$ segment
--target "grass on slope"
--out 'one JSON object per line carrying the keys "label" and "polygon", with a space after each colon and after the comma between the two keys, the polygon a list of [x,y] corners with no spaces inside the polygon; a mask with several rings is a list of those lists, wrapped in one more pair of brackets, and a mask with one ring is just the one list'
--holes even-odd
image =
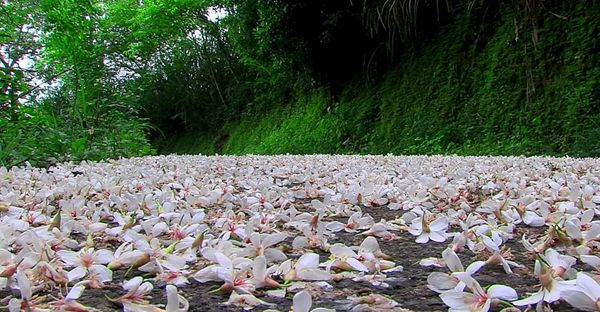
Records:
{"label": "grass on slope", "polygon": [[347,87],[337,102],[323,89],[314,90],[283,106],[273,105],[274,109],[259,115],[244,115],[231,121],[215,133],[189,133],[165,148],[163,152],[251,154],[365,153],[491,155],[555,155],[600,156],[600,67],[597,35],[600,25],[595,13],[600,11],[600,3],[579,1],[558,7],[556,14],[570,18],[547,17],[540,27],[536,42],[524,30],[517,41],[515,36],[514,13],[505,7],[501,18],[482,27],[474,15],[464,15],[445,27],[431,40],[402,55],[400,64],[376,85],[368,86],[358,82]]}

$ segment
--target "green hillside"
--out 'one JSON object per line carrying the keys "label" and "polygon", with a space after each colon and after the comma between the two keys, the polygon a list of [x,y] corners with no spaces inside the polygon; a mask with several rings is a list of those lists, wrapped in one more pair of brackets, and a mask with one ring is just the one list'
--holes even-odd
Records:
{"label": "green hillside", "polygon": [[319,87],[298,93],[286,103],[273,103],[272,108],[261,113],[247,113],[231,119],[221,128],[210,131],[190,131],[182,135],[168,138],[169,143],[162,143],[160,151],[164,153],[246,154],[305,153],[421,154],[502,155],[555,155],[600,156],[600,70],[598,36],[600,30],[599,3],[580,1],[575,5],[555,6],[556,12],[548,13],[535,29],[515,28],[516,13],[511,6],[504,6],[496,17],[482,23],[480,12],[463,13],[438,29],[433,35],[400,54],[397,63],[378,81],[366,84],[360,78],[348,84],[339,95],[334,97],[326,88]]}

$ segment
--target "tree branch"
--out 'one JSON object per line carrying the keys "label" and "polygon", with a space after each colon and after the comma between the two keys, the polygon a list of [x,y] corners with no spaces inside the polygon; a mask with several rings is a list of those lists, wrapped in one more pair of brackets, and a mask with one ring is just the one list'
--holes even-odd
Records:
{"label": "tree branch", "polygon": [[54,75],[47,79],[43,82],[38,85],[33,87],[22,93],[17,96],[17,99],[21,99],[27,96],[36,90],[40,88],[45,84],[46,84],[51,81],[66,73],[67,73],[73,69],[67,69]]}

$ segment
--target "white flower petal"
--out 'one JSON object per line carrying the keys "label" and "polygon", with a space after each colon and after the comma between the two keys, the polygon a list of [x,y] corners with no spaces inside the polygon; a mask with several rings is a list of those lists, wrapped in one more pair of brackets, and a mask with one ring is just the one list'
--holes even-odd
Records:
{"label": "white flower petal", "polygon": [[216,281],[220,280],[220,279],[217,273],[217,267],[216,265],[212,265],[204,268],[194,274],[193,277],[196,280],[201,283],[205,283],[209,281]]}
{"label": "white flower petal", "polygon": [[[512,274],[513,273],[509,263],[509,261],[505,260],[504,259],[501,263],[502,266],[506,274]],[[513,263],[515,262],[510,261]]]}
{"label": "white flower petal", "polygon": [[559,257],[559,253],[555,250],[551,248],[549,248],[544,252],[545,260],[552,266],[558,265],[560,264]]}
{"label": "white flower petal", "polygon": [[596,304],[596,302],[583,292],[575,290],[567,290],[561,293],[561,298],[569,304],[574,307],[580,310],[587,311],[598,311]]}
{"label": "white flower petal", "polygon": [[123,284],[123,288],[128,291],[130,291],[136,289],[140,286],[143,281],[143,279],[141,276],[137,276],[129,280]]}
{"label": "white flower petal", "polygon": [[75,300],[79,299],[85,289],[85,281],[83,281],[76,284],[70,289],[68,293],[65,297],[65,301],[74,300]]}
{"label": "white flower petal", "polygon": [[432,231],[432,232],[429,233],[429,236],[432,241],[438,242],[442,242],[446,241],[447,238],[445,233]]}
{"label": "white flower petal", "polygon": [[442,253],[442,258],[443,258],[445,262],[447,267],[453,272],[460,272],[464,271],[464,268],[459,258],[455,252],[450,248],[446,248]]}
{"label": "white flower petal", "polygon": [[450,290],[440,294],[440,297],[444,303],[452,309],[456,311],[471,311],[470,303],[474,302],[474,295],[469,293],[454,291],[455,290]]}
{"label": "white flower petal", "polygon": [[589,265],[598,270],[600,270],[600,257],[592,255],[581,255],[580,258],[581,261]]}
{"label": "white flower petal", "polygon": [[338,221],[334,221],[327,223],[325,227],[327,228],[326,229],[332,232],[338,232],[344,229],[346,225]]}
{"label": "white flower petal", "polygon": [[312,298],[308,291],[304,290],[295,295],[293,298],[293,311],[296,312],[309,312],[310,309],[312,305]]}
{"label": "white flower petal", "polygon": [[363,241],[359,247],[360,252],[374,252],[380,250],[380,247],[378,243],[377,239],[371,236],[367,236]]}
{"label": "white flower petal", "polygon": [[80,257],[79,253],[73,251],[67,250],[60,250],[56,252],[57,256],[64,262],[67,267],[78,266],[80,263]]}
{"label": "white flower petal", "polygon": [[427,257],[429,258],[424,258],[419,261],[419,264],[422,266],[427,267],[432,266],[439,267],[443,267],[445,263],[444,261],[434,257]]}
{"label": "white flower petal", "polygon": [[24,271],[19,271],[16,276],[17,282],[22,299],[29,300],[30,300],[32,296],[32,292],[31,283],[28,279]]}
{"label": "white flower petal", "polygon": [[349,258],[346,260],[346,264],[347,263],[356,270],[359,271],[363,272],[367,272],[369,271],[367,267],[355,258]]}
{"label": "white flower petal", "polygon": [[456,287],[458,283],[458,279],[454,278],[448,274],[441,272],[433,272],[429,274],[427,280],[428,284],[428,288],[438,293],[446,291],[452,289]]}
{"label": "white flower petal", "polygon": [[483,235],[482,234],[481,239],[483,243],[489,250],[494,251],[499,251],[499,245],[495,242],[489,237],[485,235]]}
{"label": "white flower petal", "polygon": [[299,280],[312,281],[325,281],[330,279],[331,275],[327,272],[322,270],[316,269],[305,269],[303,270],[297,271],[297,279]]}
{"label": "white flower petal", "polygon": [[285,298],[286,293],[286,289],[284,288],[278,288],[280,289],[275,289],[266,291],[266,294],[268,297],[281,299]]}
{"label": "white flower petal", "polygon": [[112,281],[112,271],[105,266],[101,265],[93,265],[90,269],[90,273],[96,274],[97,276],[96,278],[101,282],[107,282]]}
{"label": "white flower petal", "polygon": [[566,221],[568,222],[565,222],[564,228],[568,236],[572,239],[576,240],[580,240],[584,237],[579,226],[570,221]]}
{"label": "white flower petal", "polygon": [[76,267],[67,273],[67,278],[68,276],[69,281],[73,281],[78,280],[82,278],[87,275],[87,270],[86,268],[82,266],[77,266],[79,267]]}
{"label": "white flower petal", "polygon": [[138,250],[134,250],[130,251],[127,251],[122,254],[119,260],[121,260],[119,262],[126,266],[129,265],[133,264],[135,262],[143,256],[145,256],[145,252]]}
{"label": "white flower petal", "polygon": [[429,227],[432,232],[436,232],[445,231],[448,227],[448,219],[445,217],[439,217],[439,218],[432,222],[429,226]]}
{"label": "white flower petal", "polygon": [[546,302],[551,303],[560,299],[561,289],[560,285],[557,281],[553,281],[553,285],[552,285],[551,289],[544,289],[544,301]]}
{"label": "white flower petal", "polygon": [[516,292],[513,288],[507,286],[501,285],[493,285],[488,288],[487,293],[489,298],[496,298],[511,301],[518,299],[518,296]]}
{"label": "white flower petal", "polygon": [[544,225],[545,225],[545,219],[541,217],[535,213],[531,211],[526,211],[523,218],[523,222],[528,225],[534,227],[540,227]]}
{"label": "white flower petal", "polygon": [[289,259],[280,264],[276,271],[278,273],[276,274],[280,274],[284,275],[288,273],[292,268],[292,259]]}
{"label": "white flower petal", "polygon": [[309,242],[306,236],[298,236],[296,237],[295,237],[292,243],[292,247],[295,249],[300,249],[305,248],[309,246]]}
{"label": "white flower petal", "polygon": [[472,275],[477,272],[484,266],[485,266],[485,262],[483,261],[476,261],[472,263],[466,268],[465,272],[470,273],[468,274]]}
{"label": "white flower petal", "polygon": [[262,244],[263,248],[267,248],[275,245],[283,241],[287,238],[287,235],[280,233],[275,233],[267,236],[263,239]]}
{"label": "white flower petal", "polygon": [[586,274],[582,272],[578,272],[577,275],[576,285],[582,289],[584,293],[594,300],[600,300],[600,285],[592,278]]}
{"label": "white flower petal", "polygon": [[215,254],[214,255],[219,265],[226,270],[231,270],[233,269],[233,265],[231,259],[220,252],[215,252]]}
{"label": "white flower petal", "polygon": [[186,258],[178,255],[168,254],[167,256],[166,254],[164,261],[161,261],[161,264],[167,269],[174,272],[181,271],[186,265]]}
{"label": "white flower petal", "polygon": [[151,292],[153,288],[153,285],[149,282],[143,282],[138,288],[136,292],[139,294],[147,294]]}
{"label": "white flower petal", "polygon": [[12,297],[9,301],[8,306],[8,311],[11,312],[20,312],[24,311],[21,309],[21,299],[13,298]]}
{"label": "white flower petal", "polygon": [[411,235],[416,236],[421,235],[423,232],[421,228],[413,228],[413,226],[412,226],[408,228],[408,231]]}
{"label": "white flower petal", "polygon": [[357,254],[351,249],[343,244],[339,243],[337,243],[330,247],[330,253],[336,256],[341,257],[348,257],[353,258],[357,257]]}
{"label": "white flower petal", "polygon": [[177,291],[177,287],[172,285],[166,285],[167,299],[167,304],[165,308],[165,312],[186,312],[189,308],[189,303],[183,296],[179,295]]}
{"label": "white flower petal", "polygon": [[104,232],[107,228],[107,224],[102,222],[98,222],[88,225],[88,227],[89,231],[92,233]]}
{"label": "white flower petal", "polygon": [[540,291],[528,297],[517,301],[512,302],[514,305],[519,306],[523,306],[536,304],[541,301],[544,300],[544,291]]}
{"label": "white flower petal", "polygon": [[153,226],[151,232],[154,237],[156,237],[164,233],[169,229],[168,225],[164,222],[159,222]]}
{"label": "white flower petal", "polygon": [[265,250],[264,254],[270,263],[283,261],[287,259],[287,256],[281,250],[274,248],[270,248]]}
{"label": "white flower petal", "polygon": [[452,277],[455,277],[459,279],[468,288],[475,294],[481,295],[485,293],[485,292],[480,285],[469,273],[465,272],[457,272],[452,274]]}
{"label": "white flower petal", "polygon": [[319,263],[319,255],[314,253],[306,253],[299,258],[296,264],[296,269],[301,270],[307,268],[314,268],[318,267]]}
{"label": "white flower petal", "polygon": [[584,232],[584,240],[589,241],[598,239],[600,236],[600,223],[594,223],[588,231]]}
{"label": "white flower petal", "polygon": [[419,244],[426,243],[429,241],[429,236],[425,233],[421,233],[416,239],[416,243],[421,243]]}
{"label": "white flower petal", "polygon": [[255,281],[255,285],[257,283],[263,282],[266,277],[266,270],[267,262],[265,257],[263,256],[259,256],[254,259],[252,273],[253,271],[253,277]]}
{"label": "white flower petal", "polygon": [[230,296],[229,299],[226,304],[235,305],[243,307],[252,307],[260,305],[272,305],[274,304],[268,303],[257,298],[251,294],[239,294],[235,291],[233,291]]}
{"label": "white flower petal", "polygon": [[113,258],[113,252],[110,251],[105,249],[95,251],[93,255],[94,261],[95,263],[100,264],[108,264]]}

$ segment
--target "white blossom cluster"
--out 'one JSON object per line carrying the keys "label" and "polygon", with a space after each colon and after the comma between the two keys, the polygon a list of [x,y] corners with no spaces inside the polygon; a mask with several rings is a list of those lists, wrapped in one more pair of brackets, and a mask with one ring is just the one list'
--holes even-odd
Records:
{"label": "white blossom cluster", "polygon": [[[125,311],[186,311],[191,307],[182,290],[192,279],[200,283],[219,283],[213,291],[228,294],[227,304],[249,309],[258,306],[272,310],[277,307],[268,299],[293,297],[293,311],[310,311],[314,297],[337,281],[348,279],[387,288],[391,276],[402,270],[402,259],[392,259],[378,243],[411,236],[416,244],[444,243],[448,245],[440,257],[423,258],[420,265],[443,268],[428,275],[428,286],[453,311],[485,311],[502,308],[518,310],[530,306],[549,310],[550,303],[562,301],[584,311],[600,311],[600,160],[563,158],[402,156],[160,156],[74,164],[60,164],[47,170],[28,167],[0,168],[0,289],[11,289],[14,295],[5,299],[9,311],[94,311],[79,302],[86,290],[111,284],[122,285],[124,295],[109,299]],[[506,285],[480,286],[475,276],[482,268],[499,266],[509,275],[516,268],[530,267],[541,284],[536,292],[522,295]],[[367,296],[347,295],[344,308],[353,311],[402,311],[402,304],[375,292]],[[507,241],[520,241],[532,256],[532,263],[514,263]],[[157,285],[165,285],[166,305],[151,304],[148,295]],[[379,209],[393,212],[394,218],[376,220],[368,211]],[[462,252],[474,253],[479,259],[464,267],[458,256]],[[347,232],[362,238],[357,247],[337,238]],[[128,279],[113,280],[113,271],[124,270]],[[533,237],[521,234],[532,228],[543,234]],[[323,307],[311,311],[333,311]]]}

